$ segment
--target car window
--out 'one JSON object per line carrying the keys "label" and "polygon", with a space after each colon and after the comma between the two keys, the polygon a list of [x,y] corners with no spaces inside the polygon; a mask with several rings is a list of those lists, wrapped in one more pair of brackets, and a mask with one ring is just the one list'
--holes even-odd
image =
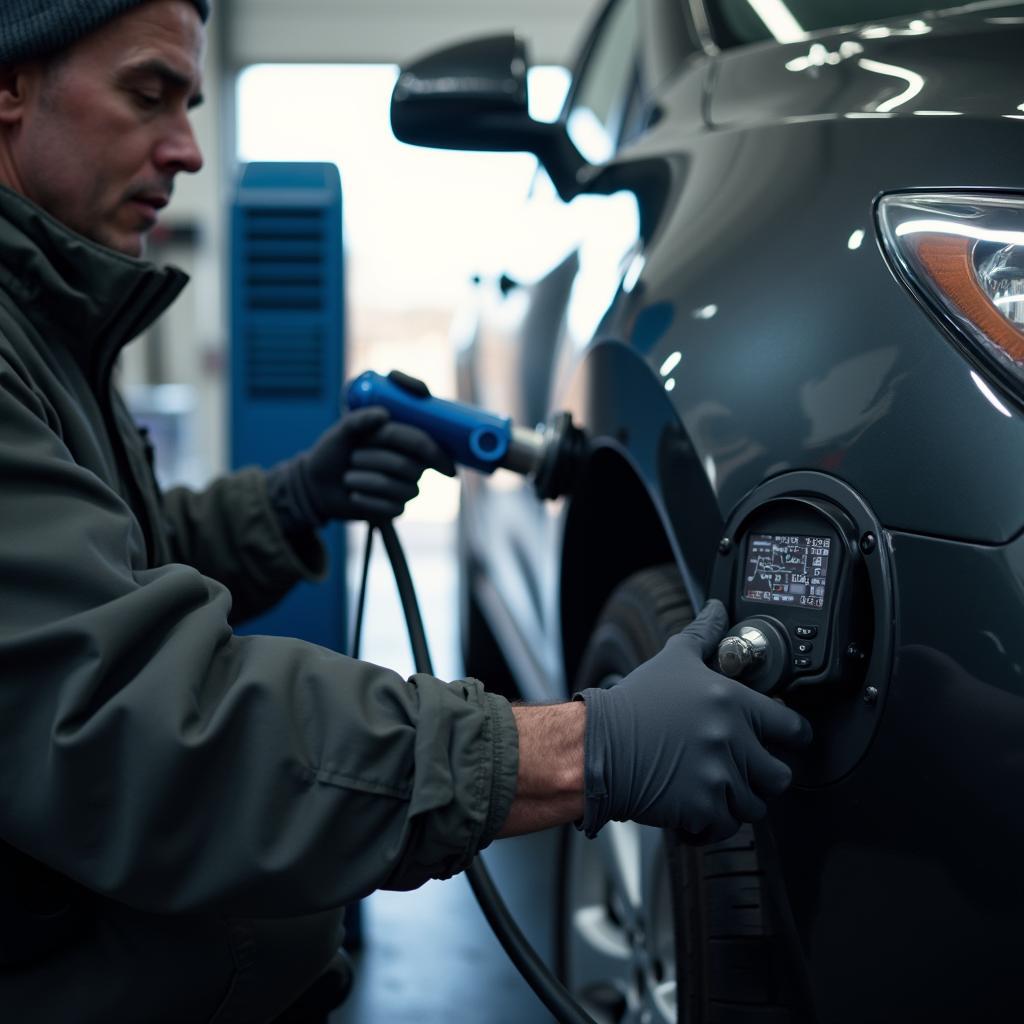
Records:
{"label": "car window", "polygon": [[772,39],[782,42],[796,41],[804,33],[832,27],[882,20],[961,6],[963,2],[930,4],[925,0],[706,0],[710,17],[716,29],[716,36],[721,45],[727,46]]}
{"label": "car window", "polygon": [[640,41],[638,0],[619,0],[609,11],[603,20],[580,75],[568,108],[567,126],[570,137],[583,155],[592,163],[602,163],[611,158],[621,140],[625,119],[637,86],[639,71],[638,53]]}

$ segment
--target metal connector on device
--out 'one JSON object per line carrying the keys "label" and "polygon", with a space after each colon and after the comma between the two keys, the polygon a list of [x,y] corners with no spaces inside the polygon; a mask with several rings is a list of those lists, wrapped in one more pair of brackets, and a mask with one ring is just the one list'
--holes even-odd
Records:
{"label": "metal connector on device", "polygon": [[501,464],[504,468],[525,476],[532,476],[537,472],[544,459],[547,446],[547,431],[540,431],[514,426],[507,452]]}

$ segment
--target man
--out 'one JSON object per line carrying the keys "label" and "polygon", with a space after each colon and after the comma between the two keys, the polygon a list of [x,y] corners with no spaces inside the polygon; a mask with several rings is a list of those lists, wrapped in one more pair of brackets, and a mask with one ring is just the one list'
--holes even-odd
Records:
{"label": "man", "polygon": [[423,434],[392,423],[377,409],[349,415],[307,452],[267,472],[246,469],[200,492],[157,492],[142,444],[110,379],[119,350],[163,312],[185,284],[183,274],[141,261],[146,239],[181,172],[197,172],[202,162],[187,116],[199,101],[207,0],[6,0],[0,25],[0,481],[0,901],[0,1006],[12,1021],[270,1021],[315,984],[337,947],[341,906],[379,887],[407,888],[460,871],[493,838],[577,820],[593,836],[609,819],[632,819],[716,839],[765,813],[764,801],[787,788],[791,772],[761,745],[806,743],[808,726],[792,711],[719,677],[703,665],[726,624],[721,605],[708,606],[694,625],[616,687],[561,706],[512,708],[472,679],[448,684],[423,675],[410,679],[294,640],[233,635],[231,625],[273,604],[298,580],[320,574],[324,557],[314,531],[328,519],[398,515],[425,466],[452,473],[451,461]]}

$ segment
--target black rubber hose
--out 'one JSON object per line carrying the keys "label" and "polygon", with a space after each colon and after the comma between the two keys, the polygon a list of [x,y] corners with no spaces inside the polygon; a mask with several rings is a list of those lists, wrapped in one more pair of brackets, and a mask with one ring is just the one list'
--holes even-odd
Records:
{"label": "black rubber hose", "polygon": [[409,567],[402,547],[393,524],[389,522],[379,526],[379,528],[392,568],[408,630],[416,671],[433,675],[433,669],[423,623]]}
{"label": "black rubber hose", "polygon": [[499,893],[481,858],[477,857],[466,870],[467,877],[485,918],[515,967],[559,1024],[596,1024],[593,1018],[575,1001],[570,993],[543,961],[521,931]]}
{"label": "black rubber hose", "polygon": [[360,657],[363,626],[370,564],[372,553],[375,528],[372,523],[368,523],[358,599],[354,625],[354,635],[350,650],[350,656],[356,659]]}
{"label": "black rubber hose", "polygon": [[[509,958],[537,996],[560,1024],[597,1024],[575,1000],[550,969],[540,958],[521,931],[501,897],[481,858],[477,857],[465,872],[485,917]],[[379,527],[391,564],[410,638],[416,670],[430,675],[433,671],[425,631],[408,564],[393,524],[387,523]],[[367,555],[364,577],[370,560]]]}

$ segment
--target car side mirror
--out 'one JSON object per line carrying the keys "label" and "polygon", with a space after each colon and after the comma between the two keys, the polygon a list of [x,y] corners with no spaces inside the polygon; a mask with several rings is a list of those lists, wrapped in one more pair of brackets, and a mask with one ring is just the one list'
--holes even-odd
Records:
{"label": "car side mirror", "polygon": [[442,149],[534,153],[542,163],[563,200],[568,201],[581,192],[580,172],[589,166],[570,139],[563,123],[550,124],[534,120],[529,114],[527,78],[528,65],[525,44],[511,33],[466,42],[437,51],[403,68],[391,98],[392,131],[398,140],[413,145]]}

